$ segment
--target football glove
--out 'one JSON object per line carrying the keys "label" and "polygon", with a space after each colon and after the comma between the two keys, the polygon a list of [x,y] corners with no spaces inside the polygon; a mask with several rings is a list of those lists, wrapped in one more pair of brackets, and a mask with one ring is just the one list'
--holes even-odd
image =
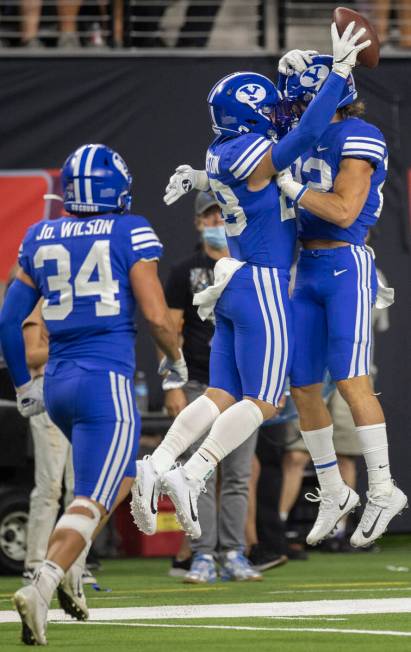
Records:
{"label": "football glove", "polygon": [[286,169],[280,172],[276,177],[276,181],[277,185],[285,195],[289,197],[294,201],[298,202],[306,191],[309,190],[307,186],[295,181],[292,176],[290,169],[286,167]]}
{"label": "football glove", "polygon": [[188,372],[186,363],[182,352],[180,348],[181,357],[177,361],[173,361],[166,357],[161,359],[158,370],[159,375],[164,377],[162,383],[162,387],[164,391],[181,388],[185,385],[188,379]]}
{"label": "football glove", "polygon": [[17,409],[22,416],[26,418],[37,415],[45,411],[43,392],[43,376],[37,376],[32,380],[16,389]]}
{"label": "football glove", "polygon": [[195,170],[190,165],[185,164],[177,167],[175,173],[170,177],[169,182],[165,190],[165,194],[163,200],[167,205],[171,205],[180,198],[180,197],[194,189],[205,191],[209,190],[210,186],[207,174],[204,170]]}
{"label": "football glove", "polygon": [[371,41],[369,40],[357,45],[358,41],[366,31],[365,28],[360,28],[353,36],[352,33],[355,27],[355,21],[351,21],[348,25],[340,38],[335,21],[331,25],[331,34],[333,49],[333,56],[334,60],[333,67],[333,71],[346,79],[356,64],[357,57],[360,52],[371,44]]}
{"label": "football glove", "polygon": [[288,52],[284,55],[281,58],[278,65],[278,71],[286,76],[290,76],[296,72],[300,73],[304,71],[308,66],[312,64],[312,57],[319,54],[318,51],[312,50],[303,51],[298,49],[295,49]]}

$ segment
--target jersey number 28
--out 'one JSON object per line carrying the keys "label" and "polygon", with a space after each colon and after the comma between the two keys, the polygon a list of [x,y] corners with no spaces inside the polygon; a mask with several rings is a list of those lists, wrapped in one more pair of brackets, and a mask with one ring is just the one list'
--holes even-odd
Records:
{"label": "jersey number 28", "polygon": [[[72,277],[70,253],[62,244],[43,245],[37,251],[34,257],[34,266],[41,269],[46,261],[55,259],[57,266],[57,274],[47,276],[49,292],[60,292],[59,304],[50,304],[49,299],[45,299],[42,310],[45,319],[54,320],[63,320],[73,311],[73,294],[78,297],[97,296],[101,298],[95,301],[95,312],[98,317],[118,315],[120,311],[120,301],[114,297],[119,291],[119,282],[113,278],[110,257],[110,240],[97,240],[92,245],[73,282]],[[95,268],[97,272],[97,280],[90,280]]]}

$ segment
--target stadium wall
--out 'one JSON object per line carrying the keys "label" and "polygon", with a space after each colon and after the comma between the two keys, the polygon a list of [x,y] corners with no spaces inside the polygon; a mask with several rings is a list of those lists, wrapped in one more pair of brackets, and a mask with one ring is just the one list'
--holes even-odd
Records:
{"label": "stadium wall", "polygon": [[[253,70],[272,77],[277,62],[265,57],[231,58],[141,58],[137,57],[95,58],[0,58],[0,71],[3,82],[0,89],[0,166],[2,170],[58,168],[68,153],[84,142],[104,142],[124,155],[134,177],[134,211],[146,215],[152,222],[165,246],[165,255],[161,265],[161,275],[165,277],[172,263],[190,253],[196,241],[192,223],[192,197],[187,197],[168,209],[162,202],[163,190],[170,174],[177,164],[187,162],[198,168],[204,167],[204,154],[211,137],[205,99],[209,89],[217,79],[234,70]],[[390,152],[389,179],[385,188],[385,203],[379,227],[380,235],[375,244],[379,265],[396,291],[396,303],[390,310],[391,329],[377,338],[376,357],[380,373],[378,381],[390,430],[392,463],[398,483],[411,494],[410,456],[411,390],[411,346],[408,334],[411,315],[411,278],[409,185],[411,190],[411,133],[409,115],[411,103],[411,83],[399,82],[411,78],[411,59],[384,60],[376,71],[358,70],[355,75],[361,98],[367,103],[367,119],[377,124],[385,134]],[[154,349],[148,342],[148,336],[143,326],[138,347],[139,368],[143,368],[148,374],[153,405],[160,405],[161,395],[155,373],[156,361]],[[10,223],[11,230],[19,215],[4,215],[4,206],[0,206],[0,224]],[[411,514],[401,520],[401,528],[411,529]]]}

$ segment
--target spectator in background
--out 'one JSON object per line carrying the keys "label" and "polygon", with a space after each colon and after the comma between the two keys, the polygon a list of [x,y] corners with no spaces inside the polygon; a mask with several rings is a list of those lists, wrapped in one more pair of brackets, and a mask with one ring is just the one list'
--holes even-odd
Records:
{"label": "spectator in background", "polygon": [[391,13],[395,8],[397,16],[397,22],[399,33],[399,40],[398,45],[402,48],[411,48],[411,4],[410,0],[396,0],[396,3],[391,0],[374,0],[371,9],[371,16],[375,24],[380,41],[383,46],[387,44],[389,37],[390,17]]}
{"label": "spectator in background", "polygon": [[[208,4],[202,0],[192,0],[187,4],[184,23],[177,38],[176,47],[190,47],[194,48],[203,47],[207,45],[216,16],[223,0],[213,0]],[[141,48],[148,47],[164,47],[165,43],[161,37],[160,23],[171,1],[164,0],[162,4],[154,3],[149,5],[145,2],[135,4],[132,9],[132,17],[135,21],[133,29],[140,33],[132,39],[131,44]]]}
{"label": "spectator in background", "polygon": [[[30,583],[34,577],[34,572],[45,559],[50,535],[54,527],[59,509],[59,503],[62,492],[63,478],[65,486],[65,505],[69,504],[73,501],[74,477],[70,442],[51,420],[46,412],[29,418],[34,445],[35,485],[30,496],[30,507],[27,532],[27,547],[23,577],[23,582]],[[48,359],[48,334],[41,315],[41,300],[30,315],[23,323],[23,333],[28,367],[33,378],[43,375],[45,365]]]}
{"label": "spectator in background", "polygon": [[[80,48],[80,42],[77,27],[77,17],[82,4],[82,0],[56,0],[57,11],[59,22],[60,34],[58,40],[58,47],[63,48]],[[43,0],[21,0],[21,28],[22,30],[21,43],[23,47],[32,48],[43,48],[44,46],[38,35],[42,9]]]}
{"label": "spectator in background", "polygon": [[[168,390],[165,396],[165,405],[170,416],[175,417],[184,407],[204,393],[209,381],[210,344],[214,331],[214,324],[211,320],[201,321],[192,302],[194,294],[213,284],[213,269],[216,261],[228,254],[221,210],[212,194],[199,192],[195,201],[195,224],[202,237],[202,244],[195,253],[172,269],[166,286],[166,297],[174,321],[182,337],[182,348],[188,366],[189,380],[184,389]],[[217,472],[207,482],[207,493],[201,495],[198,502],[199,518],[202,528],[202,537],[191,542],[193,557],[190,569],[184,578],[184,582],[193,583],[214,582],[217,578],[215,559],[217,554],[221,565],[220,574],[222,579],[245,580],[260,580],[261,576],[249,563],[243,553],[245,544],[244,531],[247,513],[248,485],[256,439],[255,434],[224,459],[221,465],[220,491],[221,499],[219,508],[217,494]]]}

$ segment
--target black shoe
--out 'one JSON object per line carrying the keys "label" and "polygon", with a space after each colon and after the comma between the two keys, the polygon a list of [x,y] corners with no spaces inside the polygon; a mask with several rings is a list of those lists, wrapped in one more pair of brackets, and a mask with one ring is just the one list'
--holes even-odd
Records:
{"label": "black shoe", "polygon": [[288,559],[286,555],[280,555],[258,544],[252,545],[248,558],[255,569],[261,572],[287,563]]}
{"label": "black shoe", "polygon": [[174,556],[172,559],[171,567],[168,572],[169,577],[182,577],[189,571],[191,567],[192,557],[186,559],[181,561],[176,559]]}
{"label": "black shoe", "polygon": [[296,560],[303,561],[308,560],[308,554],[303,545],[293,543],[295,544],[289,544],[287,550],[287,556],[289,560]]}

